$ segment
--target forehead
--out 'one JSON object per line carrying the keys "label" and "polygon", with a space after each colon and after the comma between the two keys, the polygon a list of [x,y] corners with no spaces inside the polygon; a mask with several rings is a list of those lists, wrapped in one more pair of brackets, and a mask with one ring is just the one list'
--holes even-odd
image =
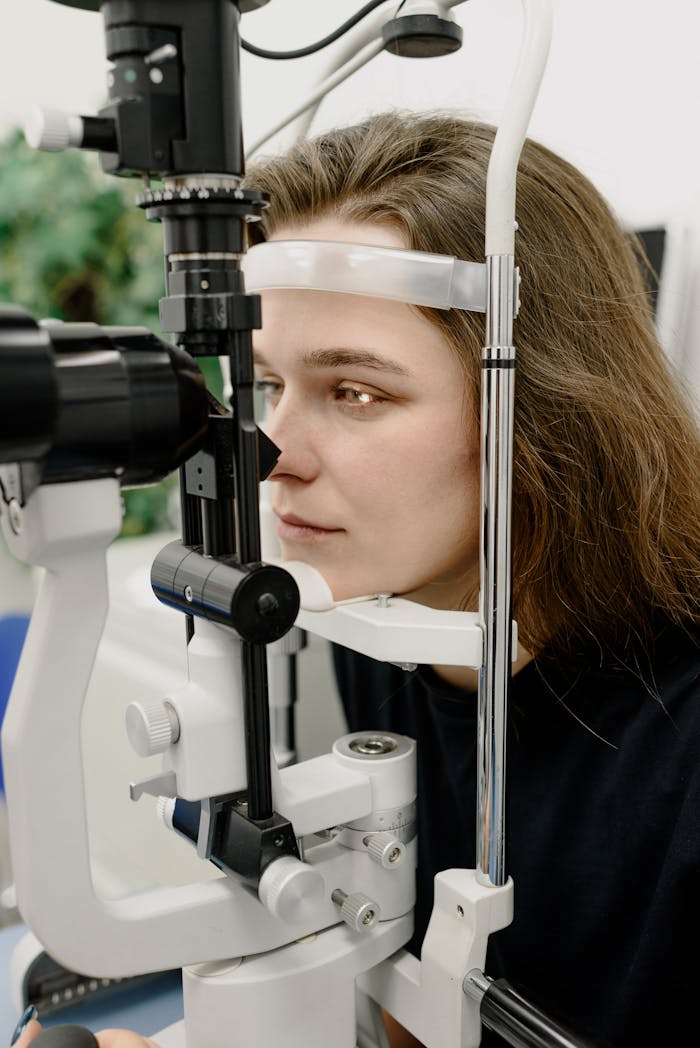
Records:
{"label": "forehead", "polygon": [[[438,329],[417,307],[383,298],[313,290],[273,289],[261,291],[263,328],[254,335],[256,350],[268,360],[286,353],[342,346],[370,350],[392,355],[393,359],[419,374],[426,366],[459,371],[453,352]],[[270,240],[328,240],[402,249],[407,247],[406,240],[397,229],[379,224],[350,222],[330,216],[293,225],[289,224],[276,230]]]}
{"label": "forehead", "polygon": [[[464,375],[456,354],[436,326],[412,306],[403,303],[354,295],[306,290],[272,290],[261,292],[263,328],[254,334],[254,348],[259,368],[268,369],[287,382],[295,379],[313,381],[332,371],[334,375],[382,384],[391,380],[399,391],[418,390],[445,398],[464,388]],[[366,357],[376,358],[375,363],[367,363]]]}
{"label": "forehead", "polygon": [[396,227],[388,223],[355,221],[343,219],[336,216],[329,215],[297,222],[288,223],[279,227],[270,235],[269,240],[317,240],[370,245],[378,247],[405,249],[410,246],[404,234]]}

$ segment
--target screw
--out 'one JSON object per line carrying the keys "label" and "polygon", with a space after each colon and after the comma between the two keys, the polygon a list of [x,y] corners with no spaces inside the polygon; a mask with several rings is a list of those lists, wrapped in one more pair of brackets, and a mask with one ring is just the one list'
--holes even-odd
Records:
{"label": "screw", "polygon": [[380,593],[376,595],[377,599],[377,606],[381,608],[385,608],[389,607],[389,599],[391,595],[390,593]]}
{"label": "screw", "polygon": [[388,861],[393,864],[397,862],[401,856],[401,851],[398,847],[393,849],[390,853],[388,857]]}
{"label": "screw", "polygon": [[191,586],[187,585],[184,590],[184,596],[187,602],[193,602],[193,592]]}
{"label": "screw", "polygon": [[284,836],[280,835],[275,837],[273,841],[275,847],[280,848],[284,845]]}
{"label": "screw", "polygon": [[276,597],[270,593],[264,593],[258,598],[256,606],[258,613],[264,617],[268,617],[276,613],[279,609],[279,603]]}
{"label": "screw", "polygon": [[388,736],[370,735],[354,739],[349,745],[351,750],[356,753],[366,756],[373,756],[384,755],[393,752],[396,748],[396,742]]}

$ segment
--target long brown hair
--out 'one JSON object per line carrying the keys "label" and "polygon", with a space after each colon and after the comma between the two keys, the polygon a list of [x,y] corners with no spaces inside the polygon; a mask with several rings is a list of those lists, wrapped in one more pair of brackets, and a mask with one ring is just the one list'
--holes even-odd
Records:
{"label": "long brown hair", "polygon": [[[634,637],[649,639],[659,618],[687,624],[700,618],[700,440],[694,419],[657,341],[649,298],[635,249],[598,192],[572,165],[539,144],[527,140],[518,169],[516,259],[522,275],[521,310],[515,326],[517,361],[513,497],[513,600],[522,643],[528,651],[569,650],[591,639],[604,646],[626,644]],[[391,113],[299,143],[286,155],[260,161],[248,172],[248,183],[269,193],[272,202],[259,227],[251,227],[251,239],[262,239],[283,225],[331,214],[340,219],[388,224],[404,233],[409,248],[483,261],[486,172],[495,130],[491,126],[450,116]],[[472,412],[478,417],[483,316],[457,311],[424,310],[460,356]]]}

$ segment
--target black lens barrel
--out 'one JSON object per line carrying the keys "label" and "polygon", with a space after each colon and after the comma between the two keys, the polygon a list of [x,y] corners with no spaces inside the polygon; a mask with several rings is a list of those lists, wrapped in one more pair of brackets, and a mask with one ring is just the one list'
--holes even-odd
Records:
{"label": "black lens barrel", "polygon": [[166,476],[202,445],[208,428],[208,404],[204,380],[195,362],[186,352],[159,339],[145,328],[100,327],[91,323],[65,324],[55,320],[38,324],[25,310],[0,306],[0,462],[38,461],[44,483],[118,476],[124,485],[152,483]]}
{"label": "black lens barrel", "polygon": [[0,309],[0,463],[41,459],[49,451],[56,422],[58,398],[58,388],[54,365],[54,353],[48,334],[38,326],[29,313],[17,306],[3,305]]}

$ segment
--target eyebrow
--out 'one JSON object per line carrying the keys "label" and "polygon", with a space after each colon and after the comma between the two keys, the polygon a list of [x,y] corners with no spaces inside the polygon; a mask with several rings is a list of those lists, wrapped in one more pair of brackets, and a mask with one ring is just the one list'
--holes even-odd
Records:
{"label": "eyebrow", "polygon": [[[398,362],[367,350],[338,347],[307,351],[301,357],[302,363],[306,366],[319,369],[352,366],[360,366],[408,377],[411,373],[408,369]],[[266,363],[262,355],[255,351],[254,358],[260,364]]]}

